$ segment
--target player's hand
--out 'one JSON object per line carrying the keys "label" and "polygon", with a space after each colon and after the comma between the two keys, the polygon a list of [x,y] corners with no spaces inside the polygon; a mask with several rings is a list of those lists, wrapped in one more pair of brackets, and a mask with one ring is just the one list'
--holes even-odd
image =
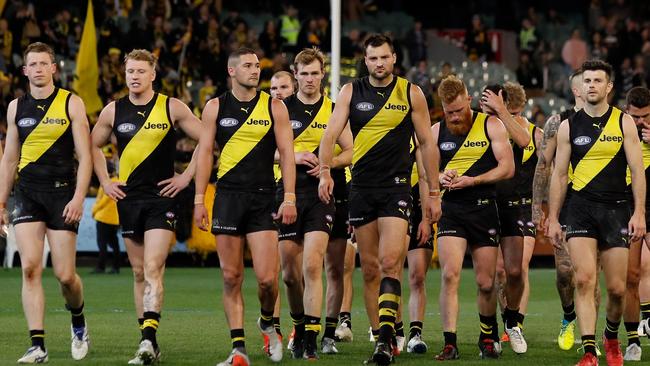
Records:
{"label": "player's hand", "polygon": [[475,178],[476,177],[462,176],[454,178],[448,188],[451,190],[460,189],[470,187],[476,185]]}
{"label": "player's hand", "polygon": [[6,237],[7,235],[7,226],[9,225],[9,221],[8,212],[6,208],[0,208],[0,236],[2,237]]}
{"label": "player's hand", "polygon": [[209,221],[207,210],[203,204],[195,204],[193,216],[194,216],[194,223],[200,230],[204,231],[208,231]]}
{"label": "player's hand", "polygon": [[287,225],[291,224],[295,222],[297,217],[297,211],[295,203],[291,203],[283,202],[278,209],[278,212],[273,215],[273,220],[280,221],[283,225]]}
{"label": "player's hand", "polygon": [[430,224],[438,222],[441,216],[442,211],[441,208],[441,201],[440,197],[434,197],[426,199],[421,199],[421,204],[424,205],[425,210],[425,214],[424,219]]}
{"label": "player's hand", "polygon": [[84,198],[74,198],[64,207],[62,215],[66,224],[72,224],[79,223],[81,219],[83,212],[83,206]]}
{"label": "player's hand", "polygon": [[325,170],[320,173],[319,183],[318,190],[318,194],[321,201],[326,204],[329,204],[333,194],[334,182],[330,174],[329,170]]}
{"label": "player's hand", "polygon": [[418,242],[418,246],[422,246],[426,244],[431,235],[432,227],[428,220],[424,219],[423,219],[418,226],[417,237]]}
{"label": "player's hand", "polygon": [[126,194],[122,191],[120,187],[126,185],[126,184],[122,182],[110,181],[102,185],[102,189],[103,188],[105,193],[114,200],[117,201],[126,197]]}
{"label": "player's hand", "polygon": [[546,235],[557,250],[563,249],[562,236],[562,229],[560,224],[557,220],[553,220],[547,219],[546,222],[546,229],[545,231]]}
{"label": "player's hand", "polygon": [[159,191],[160,196],[173,198],[181,191],[186,188],[189,184],[193,176],[186,174],[176,174],[172,177],[161,181],[156,185],[161,186],[165,186]]}
{"label": "player's hand", "polygon": [[317,164],[316,166],[307,171],[307,175],[308,174],[314,177],[318,177],[320,172],[320,164]]}
{"label": "player's hand", "polygon": [[643,142],[646,143],[650,143],[650,126],[645,125],[642,129],[641,132],[641,137]]}
{"label": "player's hand", "polygon": [[445,188],[449,188],[449,186],[457,175],[457,171],[454,169],[450,169],[452,170],[446,170],[443,172],[439,174],[439,182],[441,186]]}
{"label": "player's hand", "polygon": [[628,224],[628,233],[633,241],[638,241],[643,238],[646,232],[646,227],[645,214],[635,211],[630,220]]}
{"label": "player's hand", "polygon": [[501,89],[498,94],[497,94],[490,90],[485,90],[482,94],[481,103],[486,106],[497,114],[507,108],[506,107],[502,95]]}
{"label": "player's hand", "polygon": [[544,230],[544,224],[546,219],[545,214],[540,204],[535,204],[533,205],[532,206],[532,221],[539,230]]}
{"label": "player's hand", "polygon": [[295,161],[296,165],[304,165],[310,167],[308,168],[313,168],[317,166],[319,163],[318,157],[313,153],[311,152],[298,152],[296,153],[295,154]]}

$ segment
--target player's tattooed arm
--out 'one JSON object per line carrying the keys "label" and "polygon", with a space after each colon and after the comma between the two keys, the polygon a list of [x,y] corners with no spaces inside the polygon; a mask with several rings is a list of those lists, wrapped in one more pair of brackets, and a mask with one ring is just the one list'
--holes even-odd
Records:
{"label": "player's tattooed arm", "polygon": [[552,164],[555,153],[557,132],[562,121],[559,114],[555,114],[550,117],[545,124],[542,142],[540,148],[540,152],[534,175],[533,186],[532,209],[532,220],[538,227],[543,221],[542,203],[547,201],[551,175],[552,171]]}

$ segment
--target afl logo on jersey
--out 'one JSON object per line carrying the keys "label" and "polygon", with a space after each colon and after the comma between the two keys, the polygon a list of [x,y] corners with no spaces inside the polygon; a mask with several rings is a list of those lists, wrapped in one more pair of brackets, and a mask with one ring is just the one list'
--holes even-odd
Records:
{"label": "afl logo on jersey", "polygon": [[440,144],[440,149],[444,151],[448,151],[453,150],[457,147],[456,143],[452,142],[444,142]]}
{"label": "afl logo on jersey", "polygon": [[356,105],[356,109],[360,111],[365,112],[373,110],[375,108],[373,104],[368,102],[361,102],[357,104]]}
{"label": "afl logo on jersey", "polygon": [[133,131],[137,128],[136,127],[134,124],[130,123],[122,123],[124,124],[120,124],[117,128],[117,131],[121,133],[128,133]]}
{"label": "afl logo on jersey", "polygon": [[588,136],[579,136],[574,139],[573,142],[575,145],[579,145],[580,146],[589,144],[592,141],[590,137]]}
{"label": "afl logo on jersey", "polygon": [[237,119],[231,118],[224,118],[220,120],[219,123],[222,127],[233,127],[239,124],[239,122]]}
{"label": "afl logo on jersey", "polygon": [[37,122],[35,119],[31,118],[21,118],[17,123],[18,127],[29,127],[34,126]]}
{"label": "afl logo on jersey", "polygon": [[292,129],[298,129],[302,127],[302,122],[296,120],[292,120],[290,121]]}

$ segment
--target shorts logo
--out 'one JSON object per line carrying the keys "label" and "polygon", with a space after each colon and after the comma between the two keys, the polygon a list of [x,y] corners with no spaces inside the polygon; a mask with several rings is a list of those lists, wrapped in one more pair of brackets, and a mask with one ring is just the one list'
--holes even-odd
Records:
{"label": "shorts logo", "polygon": [[239,122],[237,119],[231,118],[224,118],[220,120],[219,123],[222,127],[233,127],[239,124]]}
{"label": "shorts logo", "polygon": [[173,212],[169,211],[167,212],[166,212],[165,216],[169,219],[173,219],[175,218],[175,214]]}
{"label": "shorts logo", "polygon": [[292,129],[298,129],[302,127],[302,122],[295,120],[290,120]]}
{"label": "shorts logo", "polygon": [[589,144],[591,142],[591,138],[588,136],[579,136],[574,139],[573,142],[576,145],[581,146]]}
{"label": "shorts logo", "polygon": [[121,133],[128,133],[133,131],[137,128],[136,127],[134,124],[130,123],[122,123],[117,127],[117,131]]}
{"label": "shorts logo", "polygon": [[394,180],[395,184],[405,184],[407,183],[407,179],[405,178],[395,177]]}
{"label": "shorts logo", "polygon": [[331,223],[332,221],[333,223],[333,217],[331,215],[327,214],[325,217],[327,221]]}
{"label": "shorts logo", "polygon": [[517,222],[518,226],[522,226],[522,227],[524,226],[524,222],[522,220],[518,220]]}
{"label": "shorts logo", "polygon": [[34,126],[37,122],[35,119],[31,118],[21,118],[17,123],[18,126],[21,127],[29,127]]}
{"label": "shorts logo", "polygon": [[361,102],[355,105],[356,109],[360,111],[365,112],[373,110],[375,107],[372,103],[366,102]]}
{"label": "shorts logo", "polygon": [[444,151],[448,151],[453,150],[457,147],[456,143],[452,142],[444,142],[440,144],[440,149]]}
{"label": "shorts logo", "polygon": [[497,234],[497,230],[493,228],[491,229],[489,229],[488,232],[489,235],[494,236]]}
{"label": "shorts logo", "polygon": [[531,221],[529,221],[525,224],[530,228],[534,228],[535,226],[535,224]]}
{"label": "shorts logo", "polygon": [[626,228],[622,228],[620,231],[621,235],[627,236],[628,234],[628,229]]}
{"label": "shorts logo", "polygon": [[407,207],[408,203],[406,201],[402,200],[400,200],[399,202],[398,200],[398,205],[401,207]]}

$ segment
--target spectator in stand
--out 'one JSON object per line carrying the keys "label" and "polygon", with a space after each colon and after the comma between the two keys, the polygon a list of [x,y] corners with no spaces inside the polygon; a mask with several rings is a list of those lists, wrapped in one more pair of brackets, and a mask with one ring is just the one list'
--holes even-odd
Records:
{"label": "spectator in stand", "polygon": [[607,47],[603,44],[603,38],[601,32],[597,31],[592,34],[591,57],[591,59],[595,59],[599,60],[606,61],[608,56],[608,51]]}
{"label": "spectator in stand", "polygon": [[527,90],[526,93],[529,94],[528,89],[540,89],[543,87],[542,82],[543,82],[542,75],[540,71],[530,57],[530,53],[527,51],[521,51],[520,54],[519,66],[517,68],[516,73],[518,82]]}
{"label": "spectator in stand", "polygon": [[519,46],[521,50],[525,50],[530,52],[534,52],[539,45],[540,37],[539,33],[536,28],[535,24],[529,19],[525,18],[522,22],[522,27],[519,34]]}
{"label": "spectator in stand", "polygon": [[430,76],[426,59],[424,59],[417,62],[408,72],[406,78],[412,83],[419,86],[422,90],[424,94],[430,109],[433,105],[433,100],[432,98],[433,90],[431,82],[431,76]]}
{"label": "spectator in stand", "polygon": [[351,29],[341,40],[341,58],[353,58],[363,53],[361,32],[357,29]]}
{"label": "spectator in stand", "polygon": [[565,64],[570,70],[572,72],[580,68],[583,63],[588,59],[588,50],[586,42],[582,39],[580,29],[573,29],[571,37],[564,44],[562,51],[562,58]]}
{"label": "spectator in stand", "polygon": [[283,47],[284,51],[294,54],[297,53],[298,39],[301,29],[301,25],[298,16],[298,9],[292,4],[285,5],[285,13],[279,17],[279,27],[280,35],[283,39]]}
{"label": "spectator in stand", "polygon": [[0,54],[4,60],[3,60],[6,67],[9,68],[8,66],[13,64],[12,55],[13,39],[13,35],[9,28],[9,24],[5,18],[0,19]]}
{"label": "spectator in stand", "polygon": [[260,34],[258,40],[260,48],[264,51],[265,55],[272,58],[275,54],[282,51],[282,37],[278,34],[276,23],[272,20],[267,20],[264,25],[264,29]]}
{"label": "spectator in stand", "polygon": [[490,59],[491,50],[488,33],[479,14],[475,14],[472,18],[472,20],[470,28],[466,30],[464,47],[468,57],[474,61],[480,60],[483,61]]}
{"label": "spectator in stand", "polygon": [[415,21],[414,26],[411,30],[408,31],[405,37],[405,42],[407,46],[409,59],[411,65],[415,65],[422,60],[426,60],[427,56],[427,39],[426,32],[423,28],[423,25],[421,21]]}

